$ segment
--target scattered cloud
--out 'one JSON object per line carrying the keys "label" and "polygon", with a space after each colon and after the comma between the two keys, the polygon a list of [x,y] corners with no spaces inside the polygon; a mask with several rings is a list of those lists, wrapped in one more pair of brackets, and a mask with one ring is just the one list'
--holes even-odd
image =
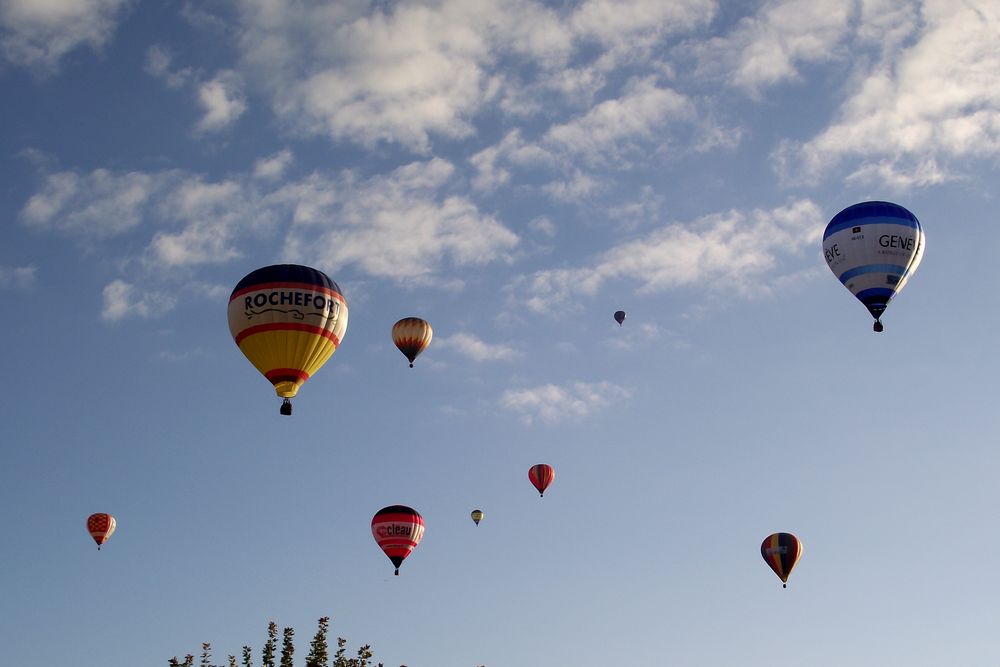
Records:
{"label": "scattered cloud", "polygon": [[293,160],[293,153],[288,149],[285,149],[267,158],[260,159],[255,163],[254,172],[254,178],[272,180],[281,178]]}
{"label": "scattered cloud", "polygon": [[113,322],[132,317],[144,319],[162,316],[174,308],[176,304],[176,297],[165,293],[141,291],[133,285],[122,280],[115,280],[104,287],[103,294],[102,318],[107,321]]}
{"label": "scattered cloud", "polygon": [[36,276],[36,267],[31,266],[15,267],[0,265],[0,290],[16,290],[29,288],[35,284]]}
{"label": "scattered cloud", "polygon": [[[473,119],[485,105],[496,101],[512,113],[539,113],[547,107],[540,100],[551,94],[586,100],[607,81],[604,74],[636,59],[637,54],[658,46],[666,36],[707,24],[716,13],[716,0],[688,0],[666,3],[653,0],[591,0],[563,10],[532,0],[444,0],[435,4],[394,3],[366,13],[364,5],[342,4],[335,7],[279,1],[241,4],[243,70],[271,93],[275,111],[300,131],[369,146],[390,141],[420,152],[429,152],[432,137],[461,138],[474,134]],[[496,65],[502,62],[512,66],[499,70]]]}
{"label": "scattered cloud", "polygon": [[756,209],[748,213],[736,211],[706,216],[688,224],[674,223],[664,225],[643,237],[613,246],[599,256],[592,265],[539,271],[515,283],[511,290],[517,292],[516,298],[534,311],[543,312],[564,307],[579,295],[593,295],[609,279],[636,281],[641,292],[657,292],[696,285],[708,289],[733,291],[744,294],[757,294],[768,290],[768,275],[779,273],[779,254],[799,253],[807,245],[818,243],[824,226],[824,218],[818,206],[810,200],[796,200],[784,206],[769,210]]}
{"label": "scattered cloud", "polygon": [[575,382],[562,386],[547,384],[529,388],[505,391],[500,398],[500,405],[519,414],[522,421],[530,425],[536,419],[550,423],[585,417],[612,404],[629,398],[632,394],[630,390],[609,382],[588,383],[582,382]]}
{"label": "scattered cloud", "polygon": [[152,76],[163,81],[166,86],[171,89],[178,89],[190,83],[195,77],[195,73],[191,68],[171,69],[173,55],[167,48],[160,45],[152,45],[147,51],[144,70]]}
{"label": "scattered cloud", "polygon": [[53,230],[101,238],[119,235],[139,225],[145,208],[164,181],[172,179],[170,173],[150,174],[138,172],[115,173],[105,169],[97,169],[86,175],[71,171],[62,171],[47,175],[40,190],[30,198],[21,211],[20,218],[25,225],[40,231]]}
{"label": "scattered cloud", "polygon": [[243,80],[236,72],[229,70],[224,70],[217,73],[215,77],[208,81],[201,83],[198,88],[198,101],[204,112],[202,119],[198,122],[198,130],[205,132],[214,132],[226,129],[236,121],[246,110],[246,99],[243,90]]}
{"label": "scattered cloud", "polygon": [[800,79],[799,65],[827,61],[838,57],[849,32],[853,3],[836,0],[772,0],[765,3],[755,15],[743,18],[728,35],[712,39],[702,44],[688,44],[687,48],[693,48],[699,59],[699,72],[723,78],[729,83],[757,97],[763,89],[787,81]]}
{"label": "scattered cloud", "polygon": [[503,344],[489,344],[472,334],[461,332],[448,337],[435,338],[435,343],[442,348],[454,350],[463,356],[476,362],[495,361],[510,361],[520,357],[521,353],[512,346]]}
{"label": "scattered cloud", "polygon": [[290,257],[327,266],[354,265],[370,275],[419,284],[443,282],[440,271],[444,266],[466,267],[511,260],[511,252],[519,242],[519,237],[493,217],[481,213],[471,199],[445,191],[454,171],[454,165],[436,157],[425,162],[415,162],[364,182],[355,182],[349,176],[339,183],[315,176],[304,183],[283,189],[284,198],[296,202],[295,223],[287,239],[286,254]]}
{"label": "scattered cloud", "polygon": [[1000,30],[1000,7],[987,0],[954,3],[943,0],[929,0],[922,5],[920,28],[910,15],[887,10],[872,15],[874,26],[865,33],[867,38],[887,33],[896,46],[857,78],[834,123],[806,142],[787,142],[774,152],[776,168],[788,181],[813,181],[848,158],[861,164],[850,173],[853,180],[874,179],[899,187],[936,183],[956,177],[949,172],[949,162],[956,158],[994,158],[1000,154],[1000,54],[995,43]]}
{"label": "scattered cloud", "polygon": [[128,0],[6,0],[0,4],[0,52],[6,60],[16,65],[29,67],[40,73],[50,74],[57,70],[60,58],[82,45],[98,51],[110,40],[125,7],[129,4]]}

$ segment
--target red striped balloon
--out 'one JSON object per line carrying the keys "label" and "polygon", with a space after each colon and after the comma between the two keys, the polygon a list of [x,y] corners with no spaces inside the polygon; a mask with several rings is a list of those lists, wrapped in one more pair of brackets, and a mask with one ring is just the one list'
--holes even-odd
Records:
{"label": "red striped balloon", "polygon": [[114,532],[116,528],[116,521],[114,517],[106,513],[96,513],[89,516],[87,520],[87,527],[88,531],[98,546],[98,550]]}
{"label": "red striped balloon", "polygon": [[783,588],[787,587],[787,579],[803,553],[803,546],[800,540],[794,535],[790,533],[776,533],[766,537],[761,546],[761,553],[763,558],[783,583]]}
{"label": "red striped balloon", "polygon": [[398,575],[400,566],[422,539],[424,531],[424,522],[422,516],[415,510],[409,507],[400,505],[393,505],[381,509],[374,515],[371,525],[372,533],[376,542],[395,567],[395,575]]}
{"label": "red striped balloon", "polygon": [[545,491],[553,481],[555,476],[554,468],[547,464],[536,464],[529,469],[528,474],[528,478],[537,490],[539,491],[540,497],[543,497]]}

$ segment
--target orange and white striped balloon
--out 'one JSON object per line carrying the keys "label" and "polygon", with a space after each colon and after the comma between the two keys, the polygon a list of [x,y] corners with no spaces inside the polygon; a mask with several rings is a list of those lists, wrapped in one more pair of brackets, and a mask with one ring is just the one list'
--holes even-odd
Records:
{"label": "orange and white striped balloon", "polygon": [[89,533],[96,543],[99,551],[101,547],[115,531],[116,527],[116,521],[114,517],[106,513],[96,513],[89,516],[87,520],[87,528]]}
{"label": "orange and white striped balloon", "polygon": [[427,321],[416,317],[406,317],[396,322],[392,329],[392,338],[394,343],[409,361],[411,369],[416,357],[429,346],[433,335],[433,329]]}

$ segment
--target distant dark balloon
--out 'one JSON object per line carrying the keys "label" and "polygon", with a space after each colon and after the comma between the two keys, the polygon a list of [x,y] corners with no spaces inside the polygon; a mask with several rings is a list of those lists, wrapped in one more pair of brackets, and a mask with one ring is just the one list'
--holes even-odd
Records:
{"label": "distant dark balloon", "polygon": [[626,315],[625,311],[619,310],[614,313],[614,318],[619,325],[621,326],[626,319]]}
{"label": "distant dark balloon", "polygon": [[794,535],[790,533],[776,533],[766,537],[761,546],[761,553],[763,558],[783,583],[783,587],[787,587],[787,579],[804,551],[801,541]]}
{"label": "distant dark balloon", "polygon": [[483,511],[477,509],[471,512],[471,518],[477,526],[484,517]]}
{"label": "distant dark balloon", "polygon": [[553,467],[547,464],[536,464],[529,469],[528,474],[529,479],[535,488],[539,491],[540,497],[543,497],[545,491],[554,479],[555,473]]}

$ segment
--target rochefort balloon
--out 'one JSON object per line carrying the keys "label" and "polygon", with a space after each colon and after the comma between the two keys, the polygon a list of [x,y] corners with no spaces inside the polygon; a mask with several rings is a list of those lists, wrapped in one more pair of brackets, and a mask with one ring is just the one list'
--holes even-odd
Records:
{"label": "rochefort balloon", "polygon": [[874,330],[879,333],[883,328],[880,318],[892,298],[901,291],[921,261],[925,245],[925,237],[918,219],[904,207],[886,201],[871,201],[853,205],[838,213],[829,223],[824,233],[823,248],[826,261],[835,275],[866,307],[875,319]]}
{"label": "rochefort balloon", "polygon": [[291,415],[291,398],[295,396],[302,384],[318,371],[341,344],[348,324],[348,307],[340,288],[324,272],[302,265],[274,265],[258,269],[245,276],[236,286],[231,295],[228,308],[228,322],[234,340],[248,359],[273,385],[278,396],[284,399],[280,414]]}

